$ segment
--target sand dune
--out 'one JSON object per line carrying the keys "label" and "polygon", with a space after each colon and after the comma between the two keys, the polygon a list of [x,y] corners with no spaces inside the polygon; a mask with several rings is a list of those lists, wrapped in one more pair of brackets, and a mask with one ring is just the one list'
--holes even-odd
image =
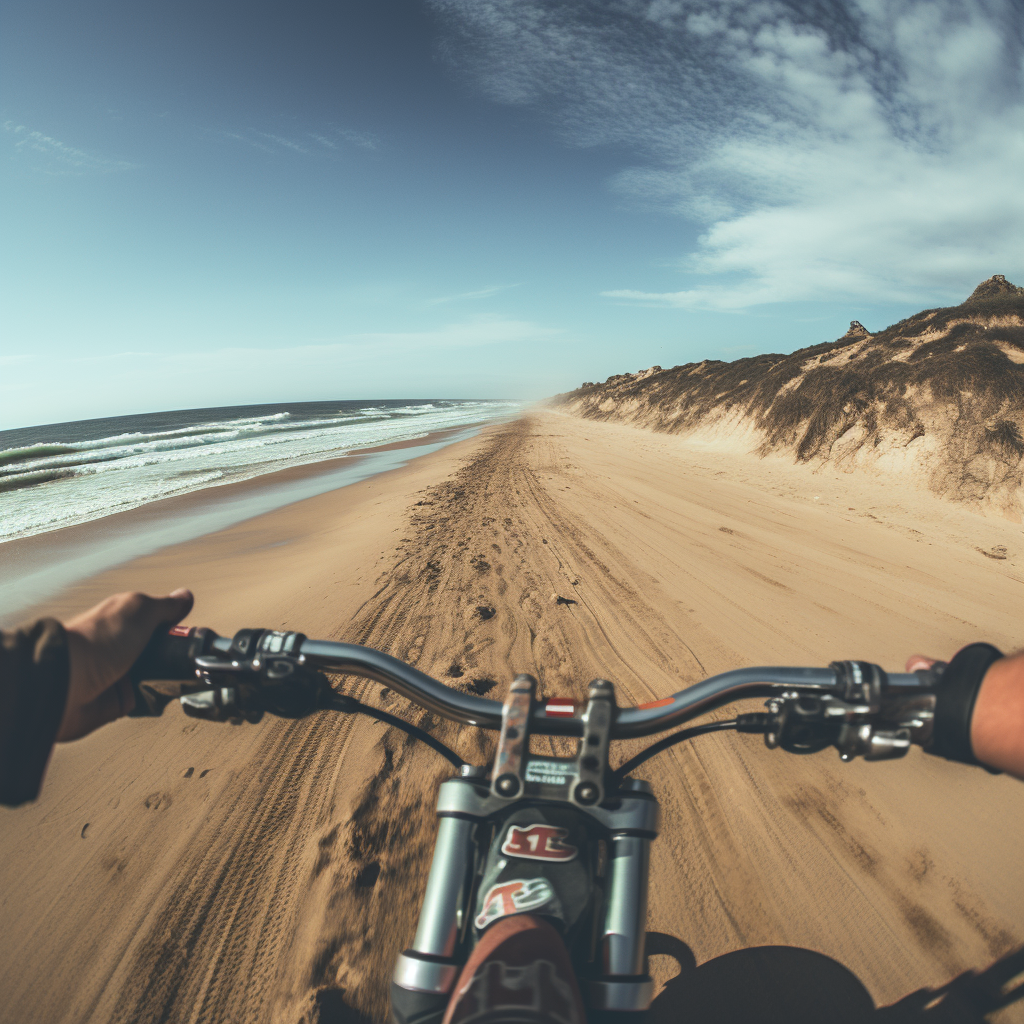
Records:
{"label": "sand dune", "polygon": [[658,366],[633,374],[617,374],[602,384],[588,383],[556,400],[558,405],[589,419],[614,420],[707,441],[726,437],[756,454],[781,453],[810,464],[894,479],[1019,523],[1024,515],[1024,291],[998,275],[982,283],[962,305],[925,311],[873,334],[856,320],[843,338],[782,355],[769,353],[728,363],[711,359],[666,370]]}
{"label": "sand dune", "polygon": [[[897,669],[913,650],[944,655],[981,637],[1011,649],[1020,644],[1024,549],[1019,526],[919,492],[879,486],[874,479],[731,450],[723,441],[701,447],[676,436],[545,412],[487,432],[392,473],[306,501],[107,572],[62,597],[69,609],[128,584],[161,591],[186,582],[200,595],[192,620],[228,633],[243,625],[279,626],[378,646],[457,686],[500,697],[516,671],[535,672],[547,694],[576,694],[598,673],[615,682],[621,704],[659,698],[705,676],[744,664],[822,664],[856,656]],[[39,804],[0,815],[4,929],[0,929],[0,979],[5,1019],[21,1022],[351,1022],[384,1020],[390,965],[411,936],[433,839],[433,787],[447,772],[437,755],[374,722],[328,717],[236,728],[189,721],[172,708],[161,720],[118,723],[57,752]],[[1024,970],[1024,860],[1019,856],[1024,784],[913,753],[900,763],[841,765],[834,750],[803,758],[767,751],[758,738],[717,733],[643,766],[664,804],[664,832],[654,845],[649,929],[652,971],[665,986],[655,1003],[655,1020],[768,1021],[974,1021],[983,995],[964,973]],[[423,722],[472,760],[486,756],[478,734],[426,718]],[[342,688],[405,713],[405,702],[375,685],[345,680]],[[932,990],[959,978],[953,992],[925,1015]],[[989,1018],[1024,1022],[1024,1001]]]}

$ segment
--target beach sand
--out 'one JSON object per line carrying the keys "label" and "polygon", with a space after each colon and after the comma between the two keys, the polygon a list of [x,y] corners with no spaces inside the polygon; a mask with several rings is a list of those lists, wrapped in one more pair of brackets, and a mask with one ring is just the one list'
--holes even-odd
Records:
{"label": "beach sand", "polygon": [[[110,570],[66,590],[46,608],[65,615],[119,589],[194,588],[198,603],[189,621],[229,634],[241,626],[280,627],[377,646],[448,682],[500,698],[516,672],[537,674],[544,694],[582,696],[594,675],[614,681],[621,705],[656,699],[730,667],[859,658],[899,671],[913,651],[946,656],[976,638],[1018,648],[1024,604],[1024,541],[1019,524],[978,515],[890,481],[756,459],[726,442],[696,446],[667,435],[541,411],[347,488],[325,493]],[[329,715],[235,727],[190,721],[172,707],[160,719],[119,722],[55,752],[40,801],[0,813],[0,981],[5,1019],[21,1022],[383,1022],[393,958],[412,938],[434,835],[433,793],[448,768],[435,753],[374,721]],[[841,764],[834,749],[803,758],[767,750],[758,737],[723,733],[678,746],[640,768],[663,802],[663,830],[652,851],[649,939],[657,1021],[862,1021],[877,1007],[907,1000],[884,1020],[920,1020],[930,990],[1017,952],[1024,942],[1024,784],[913,752],[901,762]],[[478,763],[490,747],[476,732],[423,717],[376,684],[346,679],[342,689],[416,719]],[[989,1018],[1024,1022],[1024,1001]],[[947,1000],[945,1022],[974,1020]],[[617,760],[641,748],[638,741],[618,744]]]}

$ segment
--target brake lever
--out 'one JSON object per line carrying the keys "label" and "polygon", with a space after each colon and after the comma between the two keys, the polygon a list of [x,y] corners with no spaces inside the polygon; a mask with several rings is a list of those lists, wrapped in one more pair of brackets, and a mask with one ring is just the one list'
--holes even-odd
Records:
{"label": "brake lever", "polygon": [[871,761],[903,757],[912,743],[910,730],[901,726],[880,728],[869,706],[844,701],[830,695],[811,695],[791,693],[770,700],[765,704],[769,712],[737,716],[737,731],[763,733],[768,749],[780,748],[794,754],[812,754],[834,745],[843,761],[848,762],[859,756]]}
{"label": "brake lever", "polygon": [[335,695],[326,677],[321,673],[302,663],[302,659],[291,655],[257,656],[247,660],[205,655],[195,658],[196,675],[201,684],[201,688],[178,698],[183,710],[188,716],[213,721],[227,721],[238,724],[244,721],[255,723],[267,712],[284,718],[299,718],[331,705]]}
{"label": "brake lever", "polygon": [[859,756],[870,761],[894,759],[905,755],[913,743],[926,744],[930,738],[934,708],[934,683],[939,666],[917,673],[922,685],[920,689],[893,687],[881,667],[867,662],[832,662],[837,681],[833,694],[801,694],[795,691],[782,693],[766,702],[767,713],[737,716],[737,730],[745,732],[762,732],[769,750],[779,747],[792,753],[804,754],[817,752],[831,745],[836,747],[843,761],[848,762]]}

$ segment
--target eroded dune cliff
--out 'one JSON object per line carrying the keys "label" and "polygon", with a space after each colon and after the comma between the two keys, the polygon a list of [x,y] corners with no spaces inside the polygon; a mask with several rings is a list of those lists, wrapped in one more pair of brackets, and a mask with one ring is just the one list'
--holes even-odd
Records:
{"label": "eroded dune cliff", "polygon": [[926,310],[873,334],[855,320],[844,337],[787,354],[766,354],[729,362],[714,360],[613,376],[603,383],[588,383],[553,400],[567,411],[587,418],[617,420],[706,442],[741,443],[760,454],[791,454],[796,460],[898,476],[904,482],[926,486],[936,493],[1021,522],[1024,504],[1024,291],[998,274],[983,283],[959,306]]}

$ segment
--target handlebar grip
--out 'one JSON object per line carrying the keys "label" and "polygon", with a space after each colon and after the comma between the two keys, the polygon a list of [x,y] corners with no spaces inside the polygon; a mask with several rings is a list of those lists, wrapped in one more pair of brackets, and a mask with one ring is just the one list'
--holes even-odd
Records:
{"label": "handlebar grip", "polygon": [[135,698],[135,706],[130,717],[146,717],[159,716],[167,705],[183,693],[184,687],[172,687],[166,693],[148,683],[153,680],[182,682],[195,679],[195,659],[209,650],[217,636],[212,630],[194,627],[176,626],[166,630],[161,628],[156,631],[128,672]]}

